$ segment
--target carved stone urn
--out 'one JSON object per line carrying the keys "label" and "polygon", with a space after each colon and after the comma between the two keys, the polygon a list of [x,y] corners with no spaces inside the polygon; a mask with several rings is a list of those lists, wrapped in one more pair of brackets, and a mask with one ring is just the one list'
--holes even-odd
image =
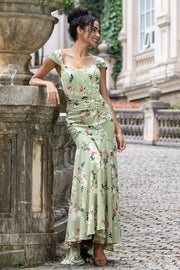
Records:
{"label": "carved stone urn", "polygon": [[5,70],[4,74],[1,78],[2,81],[9,81],[10,79],[7,68],[8,64],[15,64],[17,67],[17,72],[14,80],[19,82],[17,84],[28,84],[29,79],[33,76],[29,69],[29,63],[31,59],[30,54],[36,51],[44,45],[49,38],[54,28],[54,26],[58,21],[58,19],[52,16],[51,12],[60,8],[64,5],[64,1],[55,3],[55,1],[29,0],[0,0],[0,64],[4,64]]}
{"label": "carved stone urn", "polygon": [[162,94],[160,89],[159,88],[155,83],[153,86],[149,91],[149,95],[151,98],[151,100],[159,100],[159,98],[160,98]]}
{"label": "carved stone urn", "polygon": [[103,42],[98,46],[99,52],[100,50],[100,55],[103,56],[103,55],[107,56],[109,48],[105,40],[101,41]]}

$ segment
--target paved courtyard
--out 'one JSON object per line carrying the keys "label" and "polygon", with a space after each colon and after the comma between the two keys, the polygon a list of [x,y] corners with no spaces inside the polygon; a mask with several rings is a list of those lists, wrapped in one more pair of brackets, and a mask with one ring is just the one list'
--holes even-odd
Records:
{"label": "paved courtyard", "polygon": [[[28,269],[49,270],[60,269],[112,269],[127,270],[131,269],[136,270],[180,270],[180,148],[162,147],[132,144],[128,144],[126,151],[118,154],[119,185],[120,191],[121,218],[122,228],[122,242],[115,246],[114,252],[106,252],[109,260],[107,265],[103,267],[98,267],[91,265],[63,267],[59,265],[60,256],[55,262],[49,262],[41,266],[33,268],[25,268]],[[62,254],[57,249],[59,256]]]}

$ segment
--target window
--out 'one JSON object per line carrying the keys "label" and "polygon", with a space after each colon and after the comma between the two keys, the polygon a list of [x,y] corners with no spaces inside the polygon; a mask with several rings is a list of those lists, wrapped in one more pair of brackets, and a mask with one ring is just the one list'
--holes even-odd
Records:
{"label": "window", "polygon": [[139,39],[140,49],[143,49],[151,47],[154,43],[155,42],[154,23],[154,0],[139,0]]}

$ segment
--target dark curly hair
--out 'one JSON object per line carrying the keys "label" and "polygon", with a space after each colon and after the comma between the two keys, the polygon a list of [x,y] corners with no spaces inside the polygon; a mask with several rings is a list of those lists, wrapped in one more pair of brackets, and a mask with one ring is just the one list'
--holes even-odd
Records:
{"label": "dark curly hair", "polygon": [[93,27],[94,23],[96,20],[91,14],[87,8],[80,7],[76,7],[68,14],[68,18],[67,18],[69,25],[69,32],[71,37],[75,42],[77,39],[77,27],[80,26],[80,28],[84,30],[86,26],[91,25],[89,26]]}

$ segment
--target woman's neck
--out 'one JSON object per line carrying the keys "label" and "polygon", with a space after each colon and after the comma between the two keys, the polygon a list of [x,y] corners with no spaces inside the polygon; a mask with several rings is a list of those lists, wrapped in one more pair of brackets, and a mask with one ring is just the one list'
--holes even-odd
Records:
{"label": "woman's neck", "polygon": [[80,58],[87,57],[89,55],[88,50],[88,46],[78,42],[77,40],[74,45],[71,47],[71,51],[77,56],[82,57]]}

